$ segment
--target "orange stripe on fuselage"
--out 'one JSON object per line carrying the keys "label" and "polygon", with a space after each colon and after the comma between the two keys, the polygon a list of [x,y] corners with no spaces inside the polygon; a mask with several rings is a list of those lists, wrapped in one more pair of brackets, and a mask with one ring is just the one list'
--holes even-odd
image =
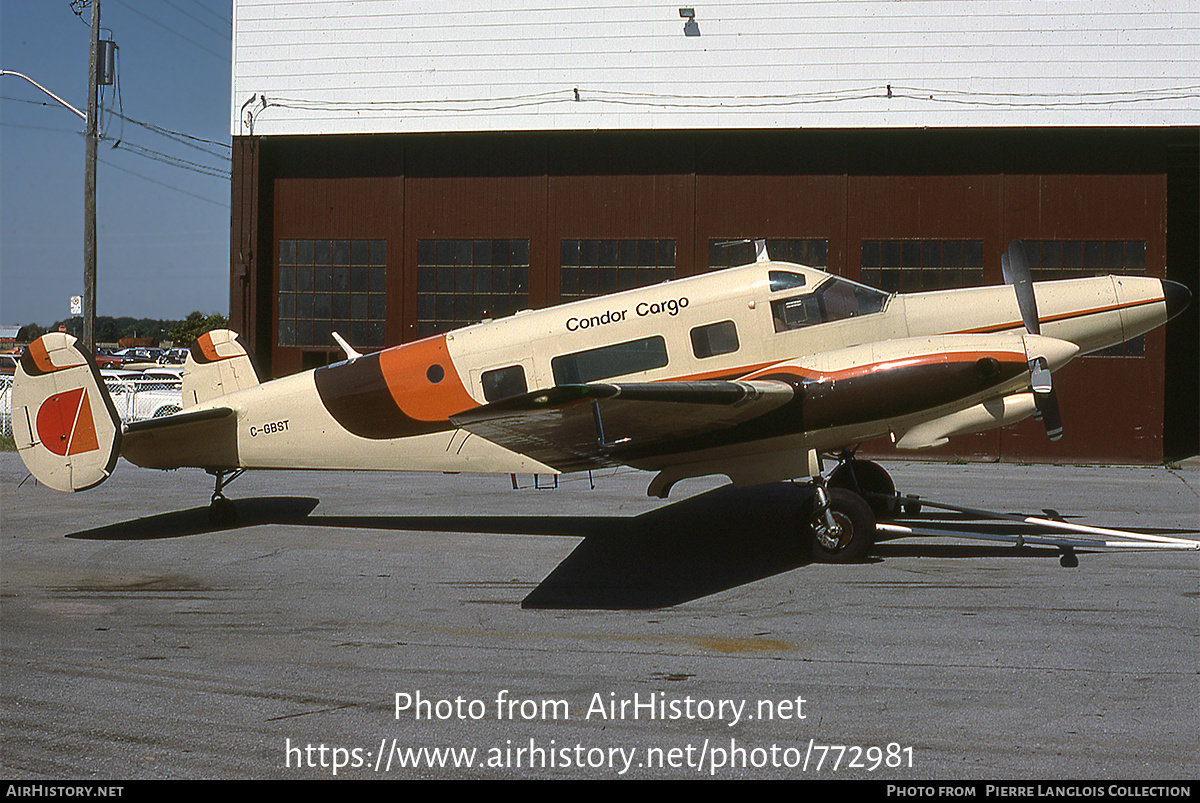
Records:
{"label": "orange stripe on fuselage", "polygon": [[973,362],[981,359],[992,358],[1002,361],[1026,362],[1025,354],[1017,352],[977,351],[975,352],[950,352],[910,356],[850,367],[833,371],[821,371],[797,365],[791,364],[768,368],[746,375],[743,379],[750,380],[763,376],[775,376],[782,373],[809,380],[842,380],[893,369],[913,366]]}
{"label": "orange stripe on fuselage", "polygon": [[[1111,305],[1084,310],[1076,310],[1055,315],[1049,315],[1039,318],[1039,324],[1044,325],[1110,312],[1134,308],[1147,305],[1166,302],[1164,297]],[[1024,323],[1020,319],[1010,323],[990,325],[973,329],[957,330],[954,334],[988,334],[1020,329],[1024,329]]]}
{"label": "orange stripe on fuselage", "polygon": [[400,346],[380,352],[380,367],[391,396],[401,411],[412,419],[429,422],[449,420],[449,416],[477,406],[477,402],[468,393],[449,355],[444,334]]}

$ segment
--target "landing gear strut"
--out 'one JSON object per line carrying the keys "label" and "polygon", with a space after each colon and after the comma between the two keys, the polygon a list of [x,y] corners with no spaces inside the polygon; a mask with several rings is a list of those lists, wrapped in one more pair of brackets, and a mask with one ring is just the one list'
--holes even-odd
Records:
{"label": "landing gear strut", "polygon": [[237,520],[237,508],[234,502],[225,497],[223,489],[244,473],[244,468],[231,471],[215,470],[208,472],[215,476],[215,488],[210,501],[208,516],[211,525],[219,527],[231,526]]}
{"label": "landing gear strut", "polygon": [[861,560],[873,545],[876,527],[876,517],[870,506],[862,497],[852,491],[839,487],[827,488],[824,479],[818,476],[814,478],[814,496],[812,501],[802,512],[802,531],[811,532],[813,556],[820,561],[832,563],[848,563]]}
{"label": "landing gear strut", "polygon": [[832,488],[838,488],[853,491],[866,500],[877,518],[889,518],[895,515],[897,511],[896,487],[889,473],[878,463],[871,461],[854,459],[852,452],[843,452],[838,458],[839,464],[829,476],[828,485]]}

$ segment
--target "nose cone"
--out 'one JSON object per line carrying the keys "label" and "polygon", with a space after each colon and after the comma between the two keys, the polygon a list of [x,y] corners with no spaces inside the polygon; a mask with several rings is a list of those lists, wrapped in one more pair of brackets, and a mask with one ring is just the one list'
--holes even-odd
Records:
{"label": "nose cone", "polygon": [[1185,285],[1169,280],[1161,280],[1164,295],[1168,321],[1179,314],[1190,304],[1192,295],[1190,291]]}

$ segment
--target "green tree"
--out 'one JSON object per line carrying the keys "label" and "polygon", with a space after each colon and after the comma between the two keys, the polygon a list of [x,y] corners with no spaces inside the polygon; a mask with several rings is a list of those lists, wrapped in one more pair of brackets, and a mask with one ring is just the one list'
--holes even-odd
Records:
{"label": "green tree", "polygon": [[188,315],[184,321],[180,321],[169,329],[169,337],[176,346],[186,347],[191,345],[200,335],[215,329],[228,328],[228,321],[226,317],[218,313],[206,315],[196,310]]}

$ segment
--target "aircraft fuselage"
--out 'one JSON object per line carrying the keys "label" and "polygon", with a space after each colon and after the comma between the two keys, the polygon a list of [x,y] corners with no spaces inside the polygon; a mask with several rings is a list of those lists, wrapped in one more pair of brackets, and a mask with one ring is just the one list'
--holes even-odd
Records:
{"label": "aircraft fuselage", "polygon": [[[1008,423],[1032,413],[1028,361],[1037,349],[1054,370],[1072,357],[1120,343],[1162,324],[1169,316],[1163,282],[1147,277],[1101,277],[1035,284],[1042,338],[1027,334],[1011,286],[983,287],[891,296],[801,265],[762,262],[493,320],[210,399],[187,412],[224,408],[235,412],[222,436],[235,440],[219,468],[319,468],[518,473],[553,473],[604,464],[602,456],[570,461],[549,450],[507,448],[451,422],[452,416],[541,389],[606,382],[644,383],[748,380],[791,386],[795,397],[762,419],[683,437],[674,449],[629,443],[620,462],[654,470],[686,462],[702,472],[707,465],[745,464],[731,473],[747,481],[804,474],[803,456],[809,449],[828,450],[889,434],[908,445],[929,445],[949,434]],[[133,462],[158,469],[197,464],[183,448],[133,438],[122,453]]]}

